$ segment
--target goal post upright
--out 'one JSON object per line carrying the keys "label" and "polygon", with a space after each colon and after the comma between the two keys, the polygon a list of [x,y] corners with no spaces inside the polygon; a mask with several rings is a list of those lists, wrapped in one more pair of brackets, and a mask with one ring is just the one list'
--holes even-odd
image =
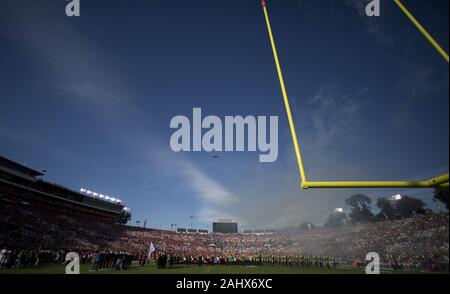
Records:
{"label": "goal post upright", "polygon": [[[288,119],[299,171],[300,175],[302,189],[325,188],[430,188],[449,187],[449,173],[431,179],[420,181],[308,181],[307,179],[302,157],[300,144],[298,138],[287,92],[281,67],[275,41],[267,8],[266,0],[261,0],[268,32],[273,53],[275,63]],[[432,44],[448,62],[448,56],[445,52],[429,34],[416,22],[412,21],[424,34]],[[407,9],[399,5],[406,14]],[[402,3],[398,0],[394,0],[397,4]],[[409,12],[408,18],[413,16]]]}

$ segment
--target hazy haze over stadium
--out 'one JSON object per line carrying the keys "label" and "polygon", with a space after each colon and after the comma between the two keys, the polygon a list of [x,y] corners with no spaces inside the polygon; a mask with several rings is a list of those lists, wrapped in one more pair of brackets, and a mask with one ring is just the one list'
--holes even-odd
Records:
{"label": "hazy haze over stadium", "polygon": [[[194,227],[204,228],[216,219],[233,219],[248,228],[279,228],[309,221],[321,224],[335,207],[344,207],[344,199],[355,193],[365,193],[374,198],[401,193],[422,198],[432,207],[432,190],[321,190],[301,191],[292,143],[263,16],[259,0],[231,1],[81,1],[81,17],[69,19],[64,12],[66,1],[1,0],[0,6],[0,154],[38,170],[48,170],[46,179],[77,190],[82,187],[119,197],[133,210],[133,221],[148,219],[148,226],[170,228],[170,223],[190,228],[190,216],[195,216]],[[367,19],[360,1],[275,0],[267,2],[301,142],[308,175],[312,180],[379,180],[428,178],[448,171],[449,128],[448,119],[448,65],[423,38],[391,1],[382,1],[382,17]],[[277,163],[258,163],[258,153],[221,153],[217,159],[206,153],[173,153],[169,146],[171,118],[177,115],[191,116],[193,107],[201,107],[205,115],[279,115],[279,155]],[[448,0],[407,1],[411,10],[448,52]]]}

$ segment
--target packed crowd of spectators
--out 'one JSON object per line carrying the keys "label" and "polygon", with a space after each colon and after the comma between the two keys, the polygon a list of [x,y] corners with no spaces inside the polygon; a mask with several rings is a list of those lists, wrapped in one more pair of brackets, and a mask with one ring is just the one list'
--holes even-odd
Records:
{"label": "packed crowd of spectators", "polygon": [[0,232],[1,268],[22,267],[53,263],[59,264],[64,262],[65,253],[73,251],[80,253],[82,262],[97,265],[92,269],[116,268],[118,259],[121,267],[128,267],[132,259],[138,260],[146,255],[152,242],[158,252],[179,256],[247,257],[266,256],[274,257],[297,256],[333,256],[339,264],[350,264],[360,260],[364,261],[367,253],[376,251],[380,256],[383,265],[395,268],[448,270],[449,234],[449,214],[434,214],[420,215],[407,219],[374,223],[363,225],[349,225],[334,229],[318,228],[302,231],[278,232],[267,234],[221,234],[179,233],[168,231],[145,229],[120,225],[108,221],[59,213],[39,208],[2,202],[0,206]]}
{"label": "packed crowd of spectators", "polygon": [[449,232],[449,218],[448,214],[437,214],[419,215],[406,219],[373,223],[362,225],[350,225],[335,229],[316,229],[297,234],[290,234],[290,240],[297,251],[304,252],[313,251],[317,254],[327,254],[338,257],[341,262],[346,262],[358,260],[364,261],[366,254],[370,252],[375,252],[379,254],[383,265],[397,268],[401,267],[415,269],[420,269],[434,267],[444,267],[448,272]]}

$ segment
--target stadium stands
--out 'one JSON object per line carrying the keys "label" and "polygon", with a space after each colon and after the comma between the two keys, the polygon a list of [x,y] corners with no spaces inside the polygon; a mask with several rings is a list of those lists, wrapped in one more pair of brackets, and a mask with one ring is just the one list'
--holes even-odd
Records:
{"label": "stadium stands", "polygon": [[128,210],[121,202],[106,201],[88,196],[71,190],[60,185],[47,182],[36,177],[44,175],[41,173],[30,169],[3,157],[0,157],[0,200],[25,205],[50,209],[69,214],[73,214],[84,215],[88,214],[97,218],[104,218],[113,221],[119,221]]}
{"label": "stadium stands", "polygon": [[0,229],[2,233],[0,237],[0,248],[11,250],[51,250],[55,252],[63,251],[92,252],[107,250],[111,252],[126,252],[138,258],[148,250],[150,242],[154,243],[158,252],[164,252],[181,256],[228,256],[239,257],[305,255],[332,256],[340,263],[350,263],[355,260],[363,260],[368,252],[378,252],[384,265],[393,267],[401,265],[413,268],[423,267],[427,263],[438,264],[448,268],[448,258],[449,218],[448,214],[416,216],[410,219],[344,227],[337,229],[328,229],[320,228],[299,232],[280,232],[269,234],[212,234],[186,233],[130,227],[113,223],[106,220],[72,215],[11,203],[3,202],[0,208]]}
{"label": "stadium stands", "polygon": [[[119,220],[124,207],[115,203],[102,203],[95,199],[85,200],[87,196],[53,184],[47,183],[35,178],[37,173],[31,172],[23,177],[18,167],[13,174],[3,167],[0,171],[0,262],[1,267],[28,266],[47,263],[61,263],[66,252],[73,251],[79,252],[84,263],[91,263],[101,255],[100,267],[112,267],[118,259],[129,265],[131,259],[140,260],[146,255],[152,241],[158,252],[179,256],[205,256],[245,258],[263,256],[277,257],[306,255],[334,257],[338,263],[350,264],[364,259],[368,252],[378,252],[384,266],[420,269],[448,270],[449,234],[449,213],[417,215],[412,218],[359,225],[349,225],[334,229],[318,228],[302,231],[296,230],[257,234],[248,232],[244,234],[200,233],[178,232],[132,227],[121,224]],[[9,169],[14,168],[9,162]]]}

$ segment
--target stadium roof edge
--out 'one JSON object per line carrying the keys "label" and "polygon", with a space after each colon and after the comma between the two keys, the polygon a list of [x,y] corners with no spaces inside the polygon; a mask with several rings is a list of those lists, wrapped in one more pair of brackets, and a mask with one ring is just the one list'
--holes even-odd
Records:
{"label": "stadium roof edge", "polygon": [[85,203],[75,201],[62,197],[53,194],[38,190],[8,181],[6,180],[0,179],[0,183],[1,182],[17,187],[30,191],[43,195],[53,198],[61,200],[67,202],[95,209],[107,212],[117,214],[115,215],[120,214],[120,212],[104,208],[98,207]]}
{"label": "stadium roof edge", "polygon": [[19,172],[21,172],[34,177],[41,176],[45,175],[44,174],[35,170],[25,166],[7,158],[0,155],[0,166],[2,166],[6,167],[10,169],[13,169]]}

